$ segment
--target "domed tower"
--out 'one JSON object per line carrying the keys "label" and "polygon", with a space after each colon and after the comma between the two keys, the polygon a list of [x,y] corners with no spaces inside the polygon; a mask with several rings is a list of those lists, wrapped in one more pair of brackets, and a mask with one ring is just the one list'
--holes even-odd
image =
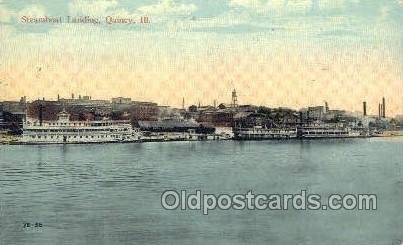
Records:
{"label": "domed tower", "polygon": [[235,108],[236,107],[238,107],[238,103],[236,90],[234,89],[232,92],[232,97],[231,106]]}

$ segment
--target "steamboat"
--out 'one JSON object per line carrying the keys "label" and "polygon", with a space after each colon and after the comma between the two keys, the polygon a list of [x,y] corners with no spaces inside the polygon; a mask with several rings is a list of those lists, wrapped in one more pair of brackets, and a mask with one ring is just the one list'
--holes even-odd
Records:
{"label": "steamboat", "polygon": [[270,128],[259,126],[256,126],[252,127],[245,128],[241,127],[234,127],[233,130],[234,135],[234,139],[239,140],[260,140],[281,139],[288,139],[297,138],[297,129],[295,128],[288,128],[274,127]]}
{"label": "steamboat", "polygon": [[303,139],[330,138],[345,138],[366,137],[365,133],[363,129],[346,126],[330,125],[325,124],[321,125],[307,125],[298,127],[298,137]]}
{"label": "steamboat", "polygon": [[135,142],[140,140],[140,135],[139,130],[133,128],[129,121],[99,120],[101,121],[70,121],[70,115],[64,110],[57,115],[57,120],[43,122],[42,120],[33,122],[24,121],[23,128],[23,132],[19,142],[23,144],[53,144],[86,143],[97,143],[120,142]]}

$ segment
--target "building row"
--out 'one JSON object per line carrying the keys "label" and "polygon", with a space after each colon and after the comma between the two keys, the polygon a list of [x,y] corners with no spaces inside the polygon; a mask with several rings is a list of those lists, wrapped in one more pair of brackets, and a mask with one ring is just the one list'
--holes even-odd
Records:
{"label": "building row", "polygon": [[384,121],[380,120],[386,116],[385,98],[383,98],[379,113],[379,118],[371,118],[366,115],[366,102],[363,103],[363,115],[360,117],[356,114],[341,110],[330,109],[326,101],[324,105],[308,107],[298,110],[283,107],[273,108],[251,105],[239,105],[235,89],[232,93],[231,103],[224,103],[205,106],[199,105],[192,105],[187,108],[184,107],[184,101],[181,109],[164,106],[151,102],[136,101],[126,97],[116,97],[109,100],[93,100],[91,96],[71,95],[71,98],[62,98],[58,95],[56,100],[39,99],[28,102],[24,96],[18,101],[6,101],[0,102],[0,129],[7,129],[17,133],[22,127],[22,122],[27,119],[35,121],[52,121],[57,120],[57,116],[60,111],[65,111],[70,115],[70,119],[74,121],[97,121],[106,119],[117,120],[128,120],[134,125],[144,130],[155,131],[168,131],[207,130],[218,127],[232,127],[236,124],[248,127],[261,124],[272,127],[294,126],[300,124],[306,124],[318,122],[333,123],[356,123],[365,126],[386,127]]}

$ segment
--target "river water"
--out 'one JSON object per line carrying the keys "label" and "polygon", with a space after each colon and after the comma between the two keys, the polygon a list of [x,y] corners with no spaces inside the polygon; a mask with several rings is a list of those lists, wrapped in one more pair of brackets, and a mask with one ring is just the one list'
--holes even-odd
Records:
{"label": "river water", "polygon": [[[0,244],[204,244],[389,244],[399,244],[403,237],[403,138],[374,138],[366,139],[295,141],[259,141],[241,142],[231,141],[110,144],[68,145],[0,145]],[[161,194],[168,189],[186,190],[190,193],[200,190],[204,193],[222,194],[246,193],[249,189],[256,193],[298,193],[302,190],[326,196],[335,193],[343,194],[373,193],[377,195],[377,210],[368,211],[358,210],[211,210],[207,216],[196,210],[164,210],[161,205]]]}

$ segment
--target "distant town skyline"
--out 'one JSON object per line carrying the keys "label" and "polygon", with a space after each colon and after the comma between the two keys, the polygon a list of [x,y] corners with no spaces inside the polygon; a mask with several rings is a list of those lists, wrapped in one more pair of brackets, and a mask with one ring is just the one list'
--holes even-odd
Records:
{"label": "distant town skyline", "polygon": [[[211,2],[162,0],[136,1],[117,0],[44,2],[20,1],[16,2],[1,0],[0,8],[0,100],[14,100],[25,95],[31,100],[44,97],[56,99],[58,93],[62,97],[68,97],[72,94],[91,95],[94,100],[121,96],[144,101],[151,101],[180,108],[184,96],[186,105],[213,104],[214,100],[230,104],[233,87],[237,90],[240,104],[248,104],[296,108],[323,104],[326,100],[331,107],[362,112],[362,102],[367,101],[368,114],[378,115],[378,105],[384,96],[387,101],[387,115],[403,114],[403,90],[402,65],[403,53],[401,28],[403,8],[401,1],[395,0],[366,1],[352,0],[296,0],[281,1],[232,0]],[[152,23],[146,25],[70,24],[33,24],[21,23],[20,17],[63,16],[68,15],[104,18],[108,16],[134,17],[149,16]]]}
{"label": "distant town skyline", "polygon": [[[325,104],[310,105],[306,105],[299,108],[290,107],[286,106],[281,106],[275,107],[268,105],[240,104],[238,102],[238,96],[235,88],[231,93],[232,97],[230,102],[224,101],[220,101],[214,100],[212,104],[201,104],[200,102],[187,105],[185,103],[185,98],[183,97],[181,106],[173,106],[169,105],[159,104],[154,101],[143,101],[134,99],[130,97],[125,97],[119,96],[108,98],[94,98],[90,95],[75,94],[73,93],[68,97],[63,97],[58,94],[56,98],[49,98],[41,97],[43,98],[30,99],[25,96],[20,97],[19,103],[42,101],[52,101],[56,102],[60,101],[60,103],[77,101],[78,103],[82,102],[83,103],[104,103],[131,104],[135,102],[150,104],[154,104],[163,107],[170,106],[168,107],[179,109],[188,109],[193,106],[200,107],[211,107],[220,108],[220,105],[224,105],[225,107],[252,106],[261,106],[269,108],[285,108],[292,109],[297,111],[312,108],[324,107],[322,108],[327,111],[337,110],[336,111],[340,110],[352,113],[357,113],[366,116],[381,118],[399,116],[403,116],[403,114],[390,115],[388,112],[388,108],[386,105],[386,98],[383,96],[377,106],[377,112],[372,114],[368,112],[368,102],[363,100],[361,110],[351,111],[347,110],[344,108],[332,108],[327,101],[323,101]],[[11,102],[9,101],[17,102],[16,98],[15,100],[3,101],[0,100],[0,103],[5,102]]]}

